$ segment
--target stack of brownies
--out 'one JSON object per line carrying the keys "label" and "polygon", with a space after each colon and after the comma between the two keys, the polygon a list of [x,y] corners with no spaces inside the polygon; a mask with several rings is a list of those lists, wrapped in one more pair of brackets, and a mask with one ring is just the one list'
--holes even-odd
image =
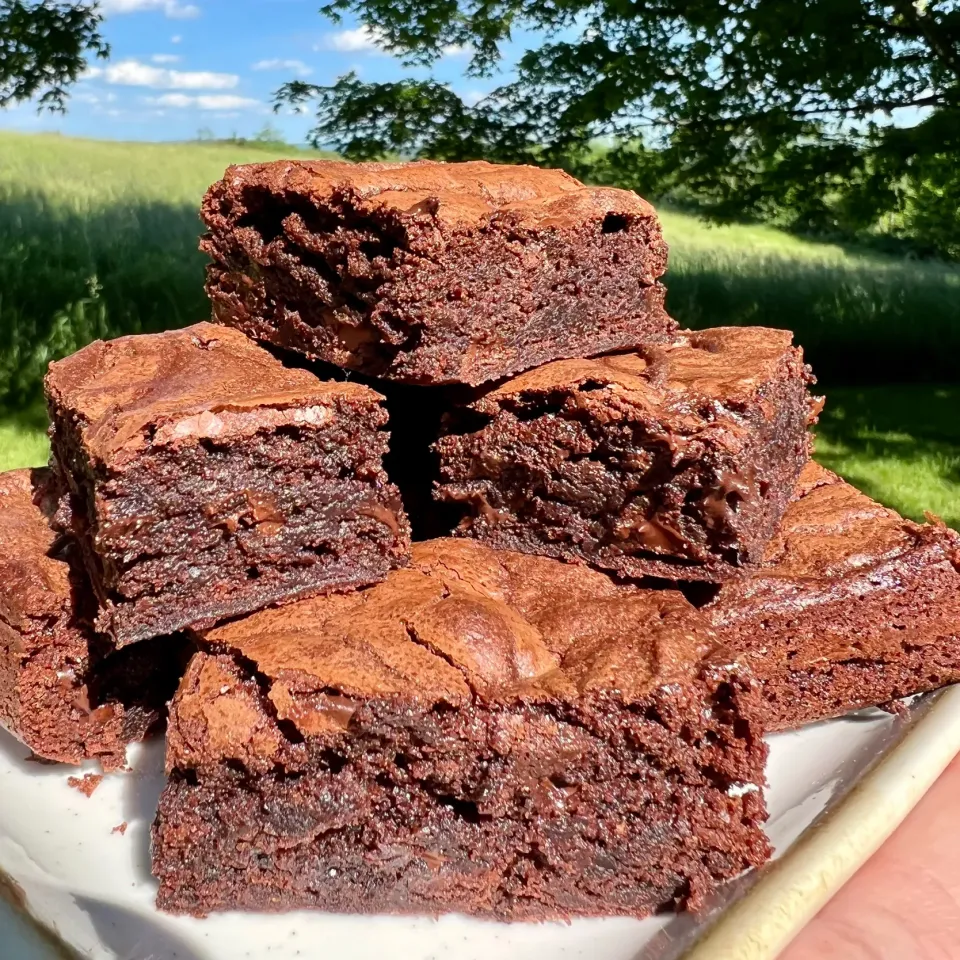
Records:
{"label": "stack of brownies", "polygon": [[0,721],[41,756],[74,764],[94,756],[109,770],[123,765],[125,746],[158,725],[168,699],[166,786],[155,826],[153,858],[162,909],[199,915],[228,908],[480,914],[509,920],[645,914],[669,905],[696,907],[716,884],[766,860],[763,735],[960,681],[960,537],[937,522],[907,522],[810,461],[811,375],[789,333],[764,327],[680,331],[664,309],[665,246],[654,209],[629,191],[585,187],[562,172],[485,164],[285,162],[231,168],[203,202],[214,324],[95,344],[52,366],[47,382],[54,466],[0,476]]}

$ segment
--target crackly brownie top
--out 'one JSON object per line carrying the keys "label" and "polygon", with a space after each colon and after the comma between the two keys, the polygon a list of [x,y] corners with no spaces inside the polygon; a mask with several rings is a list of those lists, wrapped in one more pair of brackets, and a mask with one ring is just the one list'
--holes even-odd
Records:
{"label": "crackly brownie top", "polygon": [[351,594],[324,596],[256,614],[206,633],[206,643],[242,656],[270,681],[270,696],[281,720],[290,720],[306,735],[338,729],[345,698],[402,697],[424,704],[526,695],[538,699],[570,699],[593,693],[609,693],[636,700],[662,685],[688,682],[724,654],[703,619],[679,592],[620,586],[601,573],[555,560],[496,550],[470,540],[441,539],[414,544],[411,567],[393,571],[384,583]]}
{"label": "crackly brownie top", "polygon": [[939,523],[918,524],[879,504],[818,464],[810,461],[804,469],[778,531],[766,549],[762,565],[751,576],[724,586],[718,601],[735,618],[756,608],[762,614],[764,604],[772,602],[803,605],[803,597],[826,599],[843,596],[848,582],[870,580],[869,589],[897,588],[897,582],[887,574],[877,575],[878,568],[895,561],[908,562],[925,553],[960,568],[960,535]]}
{"label": "crackly brownie top", "polygon": [[321,381],[305,370],[289,369],[238,331],[206,322],[180,330],[94,342],[70,357],[52,364],[46,379],[46,390],[60,414],[75,418],[90,456],[106,463],[122,451],[192,439],[251,435],[259,430],[294,424],[321,426],[332,418],[336,403],[373,406],[383,398],[360,384]]}
{"label": "crackly brownie top", "polygon": [[696,410],[701,402],[715,400],[731,407],[747,404],[762,394],[763,388],[773,380],[796,377],[810,380],[800,349],[792,346],[791,331],[759,327],[721,327],[698,332],[684,332],[673,340],[665,339],[634,352],[609,355],[593,359],[557,360],[511,379],[477,400],[472,406],[490,414],[500,407],[514,408],[561,391],[604,389],[652,412],[672,408],[679,412]]}
{"label": "crackly brownie top", "polygon": [[0,474],[0,620],[17,629],[24,629],[48,619],[54,620],[68,612],[71,594],[69,565],[59,556],[60,538],[49,523],[56,506],[50,472],[45,469],[25,469]]}
{"label": "crackly brownie top", "polygon": [[335,207],[339,205],[370,213],[382,211],[403,215],[429,215],[436,222],[450,226],[471,227],[484,224],[499,215],[510,215],[511,222],[537,228],[562,227],[612,214],[633,218],[656,218],[654,207],[629,190],[586,186],[563,171],[519,165],[499,165],[481,161],[458,163],[419,161],[404,163],[356,163],[325,161],[288,161],[232,166],[213,190],[243,205],[244,191],[258,188],[279,195],[298,194]]}

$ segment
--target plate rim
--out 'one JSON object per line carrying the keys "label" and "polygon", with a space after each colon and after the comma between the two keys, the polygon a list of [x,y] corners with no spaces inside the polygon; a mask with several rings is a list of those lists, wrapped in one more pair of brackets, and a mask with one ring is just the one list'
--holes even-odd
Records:
{"label": "plate rim", "polygon": [[[827,902],[894,832],[960,751],[960,684],[926,695],[923,711],[836,802],[811,823],[787,850],[759,872],[747,891],[720,913],[676,960],[774,960]],[[50,926],[34,915],[29,904],[17,895],[18,882],[0,867],[0,897],[28,923],[38,943],[48,950],[51,960],[80,960],[81,955]]]}
{"label": "plate rim", "polygon": [[744,896],[722,912],[678,960],[774,960],[820,910],[896,830],[960,751],[960,684],[940,690],[930,697],[928,709],[903,731],[903,735],[852,786],[840,802],[828,809],[802,833],[784,854],[768,866]]}

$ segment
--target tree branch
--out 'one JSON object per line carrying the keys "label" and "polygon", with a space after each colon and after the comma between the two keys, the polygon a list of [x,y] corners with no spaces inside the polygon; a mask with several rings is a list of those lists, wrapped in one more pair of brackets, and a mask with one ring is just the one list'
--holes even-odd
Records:
{"label": "tree branch", "polygon": [[960,82],[960,50],[952,47],[949,42],[945,45],[935,29],[937,25],[910,0],[894,0],[894,4],[904,18],[910,20],[931,51],[935,53],[943,65],[953,73]]}

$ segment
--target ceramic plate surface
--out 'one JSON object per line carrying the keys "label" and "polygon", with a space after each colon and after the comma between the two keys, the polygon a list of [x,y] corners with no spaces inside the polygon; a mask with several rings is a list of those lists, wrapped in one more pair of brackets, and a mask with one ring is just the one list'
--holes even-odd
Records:
{"label": "ceramic plate surface", "polygon": [[154,909],[155,883],[149,875],[148,830],[162,785],[162,742],[131,749],[132,773],[107,777],[90,799],[68,786],[66,769],[24,760],[27,749],[0,731],[0,869],[5,877],[0,886],[8,905],[0,909],[0,956],[5,960],[41,960],[68,955],[103,960],[260,960],[337,957],[346,960],[471,960],[495,956],[500,960],[680,960],[765,960],[772,957],[893,830],[960,748],[960,688],[916,700],[900,717],[874,710],[770,738],[768,832],[778,857],[771,865],[725,886],[703,913],[646,919],[577,920],[569,924],[507,925],[449,916],[439,920],[298,913],[281,915],[223,914],[202,921],[164,916]]}

